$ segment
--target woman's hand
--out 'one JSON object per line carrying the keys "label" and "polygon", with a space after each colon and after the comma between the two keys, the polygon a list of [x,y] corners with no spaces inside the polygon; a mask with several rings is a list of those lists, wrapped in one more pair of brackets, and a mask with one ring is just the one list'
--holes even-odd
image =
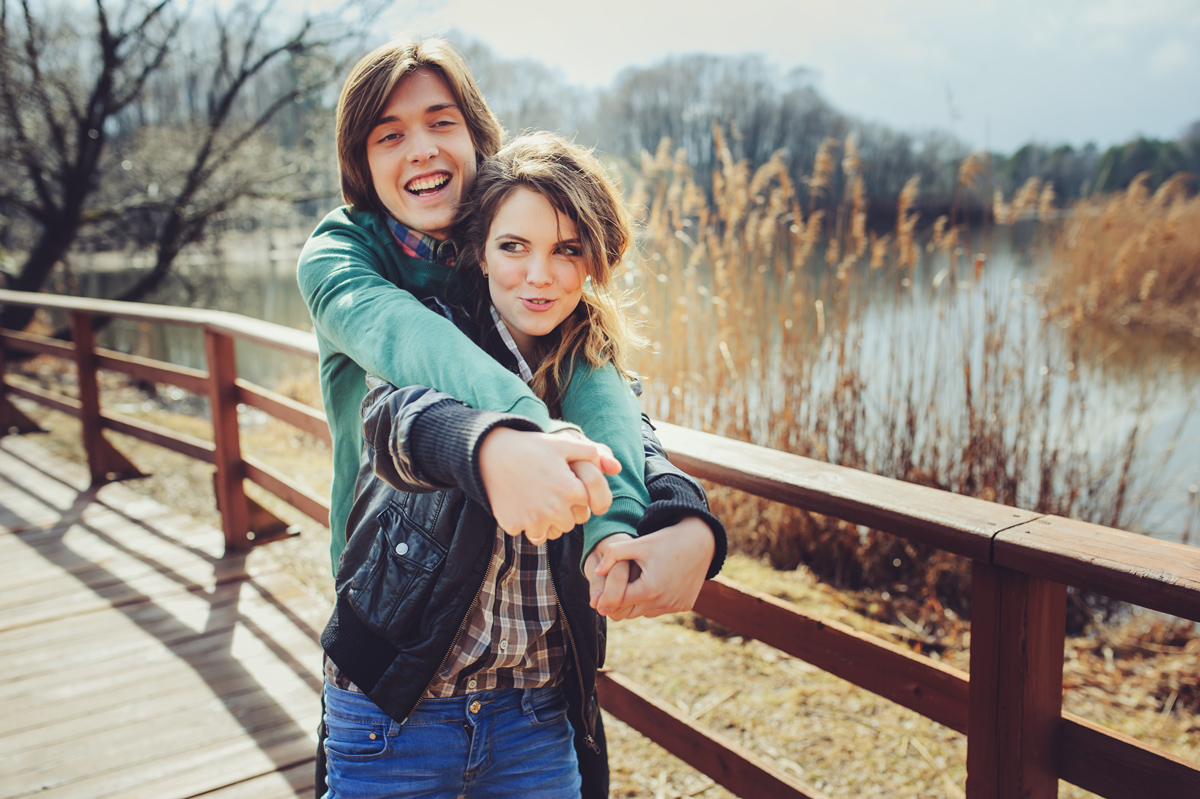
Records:
{"label": "woman's hand", "polygon": [[[590,606],[603,616],[608,616],[621,607],[632,570],[636,579],[638,568],[637,562],[606,558],[609,548],[619,543],[634,540],[631,536],[621,532],[602,539],[585,560],[584,571],[589,583]],[[603,562],[606,574],[600,575],[597,570]]]}
{"label": "woman's hand", "polygon": [[[605,605],[609,619],[618,620],[690,610],[693,606],[706,577],[715,549],[714,534],[705,522],[695,517],[687,517],[674,525],[635,539],[624,536],[612,536],[599,543],[588,560],[600,553],[593,570],[599,578],[620,579],[615,570],[628,561],[631,572],[621,598],[614,607]],[[589,581],[595,598],[597,584],[589,572]],[[603,585],[604,594],[615,593],[616,589]]]}
{"label": "woman's hand", "polygon": [[607,446],[588,440],[580,434],[564,435],[529,432],[500,426],[489,433],[481,444],[479,460],[482,479],[497,524],[509,535],[524,534],[535,545],[560,537],[593,513],[601,514],[607,511],[613,499],[604,473],[618,473],[621,467]]}

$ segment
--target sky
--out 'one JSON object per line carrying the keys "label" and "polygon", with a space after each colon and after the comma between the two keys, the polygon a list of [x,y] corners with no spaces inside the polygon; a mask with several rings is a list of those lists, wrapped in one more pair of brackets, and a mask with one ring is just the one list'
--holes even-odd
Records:
{"label": "sky", "polygon": [[817,89],[840,111],[903,131],[947,130],[973,147],[1009,152],[1026,143],[1110,146],[1140,135],[1172,140],[1200,116],[1200,0],[908,0],[728,0],[718,3],[707,0],[606,0],[602,3],[536,0],[421,0],[398,5],[386,22],[390,36],[433,35],[455,30],[482,41],[504,57],[536,59],[561,71],[570,82],[591,87],[607,85],[624,67],[652,65],[672,54],[700,52],[722,54],[760,53],[783,72],[800,65],[814,71]]}

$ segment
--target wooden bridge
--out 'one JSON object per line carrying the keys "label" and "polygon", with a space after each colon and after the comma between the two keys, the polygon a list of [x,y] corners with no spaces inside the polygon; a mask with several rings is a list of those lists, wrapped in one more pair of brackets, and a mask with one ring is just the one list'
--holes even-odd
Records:
{"label": "wooden bridge", "polygon": [[29,437],[0,438],[0,706],[0,796],[94,799],[101,797],[272,799],[312,794],[315,739],[321,684],[319,635],[330,610],[283,573],[248,573],[245,553],[227,554],[219,531],[185,517],[116,483],[93,489],[88,469],[50,455]]}
{"label": "wooden bridge", "polygon": [[[0,569],[8,578],[0,588],[0,693],[5,711],[0,719],[0,796],[272,797],[311,794],[311,763],[320,679],[316,636],[328,611],[281,573],[251,574],[245,567],[248,548],[287,533],[285,525],[245,497],[247,478],[325,524],[328,503],[240,449],[238,404],[254,407],[328,441],[323,414],[236,377],[233,345],[237,338],[316,358],[315,340],[309,334],[226,313],[0,291],[0,303],[40,306],[70,314],[73,344],[13,331],[0,331],[0,368],[5,351],[44,353],[68,359],[78,367],[78,397],[62,396],[10,378],[0,382],[0,434],[29,431],[35,426],[7,398],[21,396],[81,418],[88,463],[85,473],[51,461],[20,437],[6,437],[0,450]],[[1060,778],[1110,799],[1200,795],[1200,766],[1061,710],[1065,598],[1068,585],[1200,622],[1200,549],[923,488],[665,424],[659,434],[677,464],[692,474],[758,495],[943,549],[973,561],[970,674],[823,619],[808,617],[786,603],[719,579],[705,586],[697,612],[967,735],[967,798],[1056,797]],[[604,708],[741,797],[819,797],[823,794],[692,721],[615,673],[600,681]],[[103,435],[106,428],[141,438],[215,465],[221,536],[109,483],[138,471]],[[207,396],[214,419],[211,443],[150,425],[100,407],[96,373],[101,367]],[[196,327],[205,335],[208,370],[188,369],[96,348],[92,334],[93,314]]]}

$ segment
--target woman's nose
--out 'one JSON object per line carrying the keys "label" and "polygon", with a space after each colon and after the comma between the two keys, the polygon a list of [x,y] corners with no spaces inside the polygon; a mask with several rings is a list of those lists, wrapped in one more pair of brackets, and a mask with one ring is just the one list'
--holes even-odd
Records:
{"label": "woman's nose", "polygon": [[533,253],[527,262],[526,282],[531,285],[540,287],[548,285],[552,282],[553,276],[550,267],[549,259],[543,254]]}

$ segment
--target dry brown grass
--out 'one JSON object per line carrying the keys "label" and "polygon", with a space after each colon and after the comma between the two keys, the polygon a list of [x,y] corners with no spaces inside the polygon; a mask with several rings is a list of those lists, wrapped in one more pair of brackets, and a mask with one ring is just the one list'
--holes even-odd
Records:
{"label": "dry brown grass", "polygon": [[1190,175],[1178,174],[1164,182],[1152,195],[1147,188],[1149,173],[1142,173],[1123,194],[1075,201],[1067,210],[1062,226],[1055,232],[1050,256],[1055,267],[1050,273],[1049,306],[1052,312],[1079,322],[1088,321],[1120,326],[1141,325],[1200,339],[1200,196],[1189,195]]}

